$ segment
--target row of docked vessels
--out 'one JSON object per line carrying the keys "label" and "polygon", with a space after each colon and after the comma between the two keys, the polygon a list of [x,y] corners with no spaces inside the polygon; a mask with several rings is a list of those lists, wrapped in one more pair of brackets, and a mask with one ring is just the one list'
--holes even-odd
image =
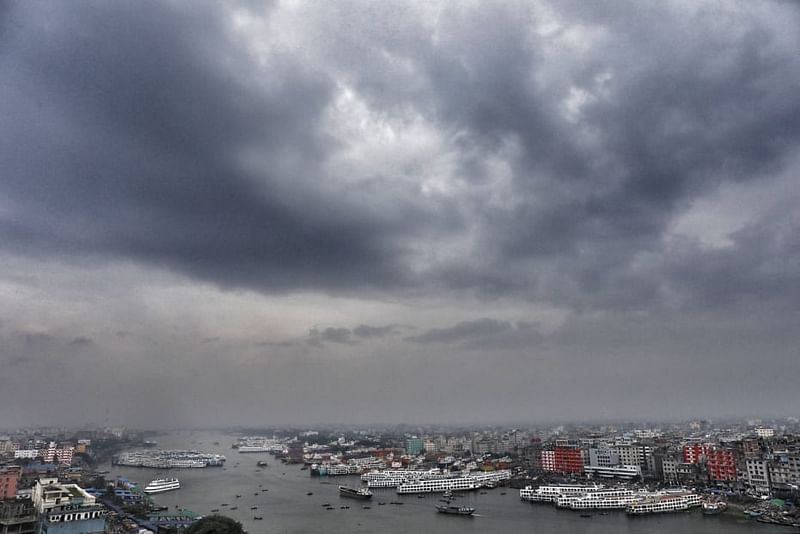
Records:
{"label": "row of docked vessels", "polygon": [[493,487],[502,482],[511,478],[511,470],[483,471],[477,471],[466,473],[448,473],[438,469],[424,470],[398,470],[370,471],[361,475],[361,480],[366,483],[369,488],[397,488],[397,493],[429,493],[449,491],[464,491],[478,489],[484,487]]}
{"label": "row of docked vessels", "polygon": [[554,503],[558,507],[576,510],[607,510],[614,509],[625,510],[628,514],[635,515],[680,511],[701,505],[702,501],[701,496],[685,490],[670,490],[658,492],[635,491],[624,487],[608,488],[594,484],[592,485],[545,485],[534,488],[529,486],[520,490],[520,498],[532,502],[547,502]]}
{"label": "row of docked vessels", "polygon": [[484,472],[474,472],[466,474],[448,474],[428,475],[412,480],[408,480],[398,485],[396,489],[398,494],[420,493],[435,493],[448,491],[464,491],[475,490],[485,487],[494,487],[501,482],[511,478],[511,470],[499,470]]}
{"label": "row of docked vessels", "polygon": [[160,469],[181,468],[201,468],[222,466],[226,460],[224,455],[191,450],[144,450],[138,451],[123,452],[114,459],[113,463],[119,465]]}
{"label": "row of docked vessels", "polygon": [[231,447],[237,449],[239,453],[272,453],[277,454],[286,452],[286,446],[279,440],[274,439],[261,436],[247,436],[239,438]]}

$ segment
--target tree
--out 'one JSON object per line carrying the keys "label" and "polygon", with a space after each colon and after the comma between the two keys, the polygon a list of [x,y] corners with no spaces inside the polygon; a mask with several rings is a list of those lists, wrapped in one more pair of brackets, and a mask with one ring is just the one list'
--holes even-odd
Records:
{"label": "tree", "polygon": [[195,522],[184,531],[184,534],[244,534],[244,530],[241,524],[233,519],[222,515],[212,515],[203,518]]}

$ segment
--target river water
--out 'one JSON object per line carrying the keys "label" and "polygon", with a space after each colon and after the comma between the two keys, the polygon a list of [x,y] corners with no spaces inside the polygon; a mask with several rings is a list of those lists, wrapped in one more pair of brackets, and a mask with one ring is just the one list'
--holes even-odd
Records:
{"label": "river water", "polygon": [[[214,509],[241,522],[250,534],[271,533],[379,533],[383,534],[422,533],[440,534],[533,532],[537,533],[638,534],[668,534],[677,533],[730,534],[745,533],[770,534],[785,533],[791,529],[762,524],[730,514],[705,518],[700,511],[629,518],[621,511],[602,516],[594,512],[590,518],[581,518],[579,513],[555,508],[551,505],[527,503],[519,499],[518,489],[498,488],[480,492],[461,493],[453,503],[477,508],[475,517],[450,516],[434,511],[440,495],[428,495],[421,499],[414,495],[397,495],[394,489],[373,489],[373,499],[367,502],[338,497],[338,484],[356,486],[360,484],[359,477],[312,477],[298,465],[283,465],[268,454],[240,454],[230,447],[236,437],[219,433],[187,431],[158,436],[158,447],[169,449],[194,449],[225,454],[228,459],[225,468],[183,469],[160,473],[151,469],[105,466],[112,473],[107,477],[124,476],[145,486],[153,478],[166,475],[179,477],[181,490],[153,496],[157,504],[184,507],[205,516]],[[257,468],[256,463],[263,460],[270,464],[265,468]],[[328,511],[321,505],[329,503],[336,508]],[[404,502],[393,506],[392,501]],[[253,520],[256,515],[264,520]]]}

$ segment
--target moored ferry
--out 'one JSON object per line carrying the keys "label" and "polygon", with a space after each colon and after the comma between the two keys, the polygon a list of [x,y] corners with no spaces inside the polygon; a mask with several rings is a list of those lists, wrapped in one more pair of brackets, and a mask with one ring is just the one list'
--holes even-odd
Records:
{"label": "moored ferry", "polygon": [[589,485],[568,485],[545,485],[535,488],[532,486],[528,486],[520,490],[520,498],[532,502],[549,502],[553,503],[557,502],[559,497],[564,496],[577,496],[602,489],[603,487],[595,484]]}
{"label": "moored ferry", "polygon": [[658,513],[664,513],[688,510],[689,508],[701,506],[702,501],[701,496],[693,493],[685,492],[665,492],[647,496],[643,499],[630,505],[626,509],[626,513],[633,515],[640,515]]}
{"label": "moored ferry", "polygon": [[145,487],[143,491],[148,494],[155,494],[180,489],[180,484],[178,478],[168,478],[164,479],[156,479],[152,481]]}
{"label": "moored ferry", "polygon": [[419,493],[427,493],[444,492],[448,489],[452,491],[466,491],[479,489],[482,485],[474,477],[468,476],[456,476],[458,477],[436,478],[432,478],[422,479],[405,482],[399,485],[396,490],[398,494]]}
{"label": "moored ferry", "polygon": [[556,505],[562,508],[567,508],[575,510],[604,509],[624,509],[638,500],[639,496],[634,490],[620,488],[610,488],[606,489],[593,489],[583,494],[575,495],[562,495],[557,498]]}

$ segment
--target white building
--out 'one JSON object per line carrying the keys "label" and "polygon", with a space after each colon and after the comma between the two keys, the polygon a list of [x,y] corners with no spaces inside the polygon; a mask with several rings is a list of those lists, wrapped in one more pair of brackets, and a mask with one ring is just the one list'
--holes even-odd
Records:
{"label": "white building", "polygon": [[41,531],[49,534],[68,533],[92,534],[104,532],[106,511],[104,507],[96,502],[94,497],[75,484],[60,484],[56,478],[41,478],[33,488],[32,499],[35,507],[40,516],[42,524]]}

